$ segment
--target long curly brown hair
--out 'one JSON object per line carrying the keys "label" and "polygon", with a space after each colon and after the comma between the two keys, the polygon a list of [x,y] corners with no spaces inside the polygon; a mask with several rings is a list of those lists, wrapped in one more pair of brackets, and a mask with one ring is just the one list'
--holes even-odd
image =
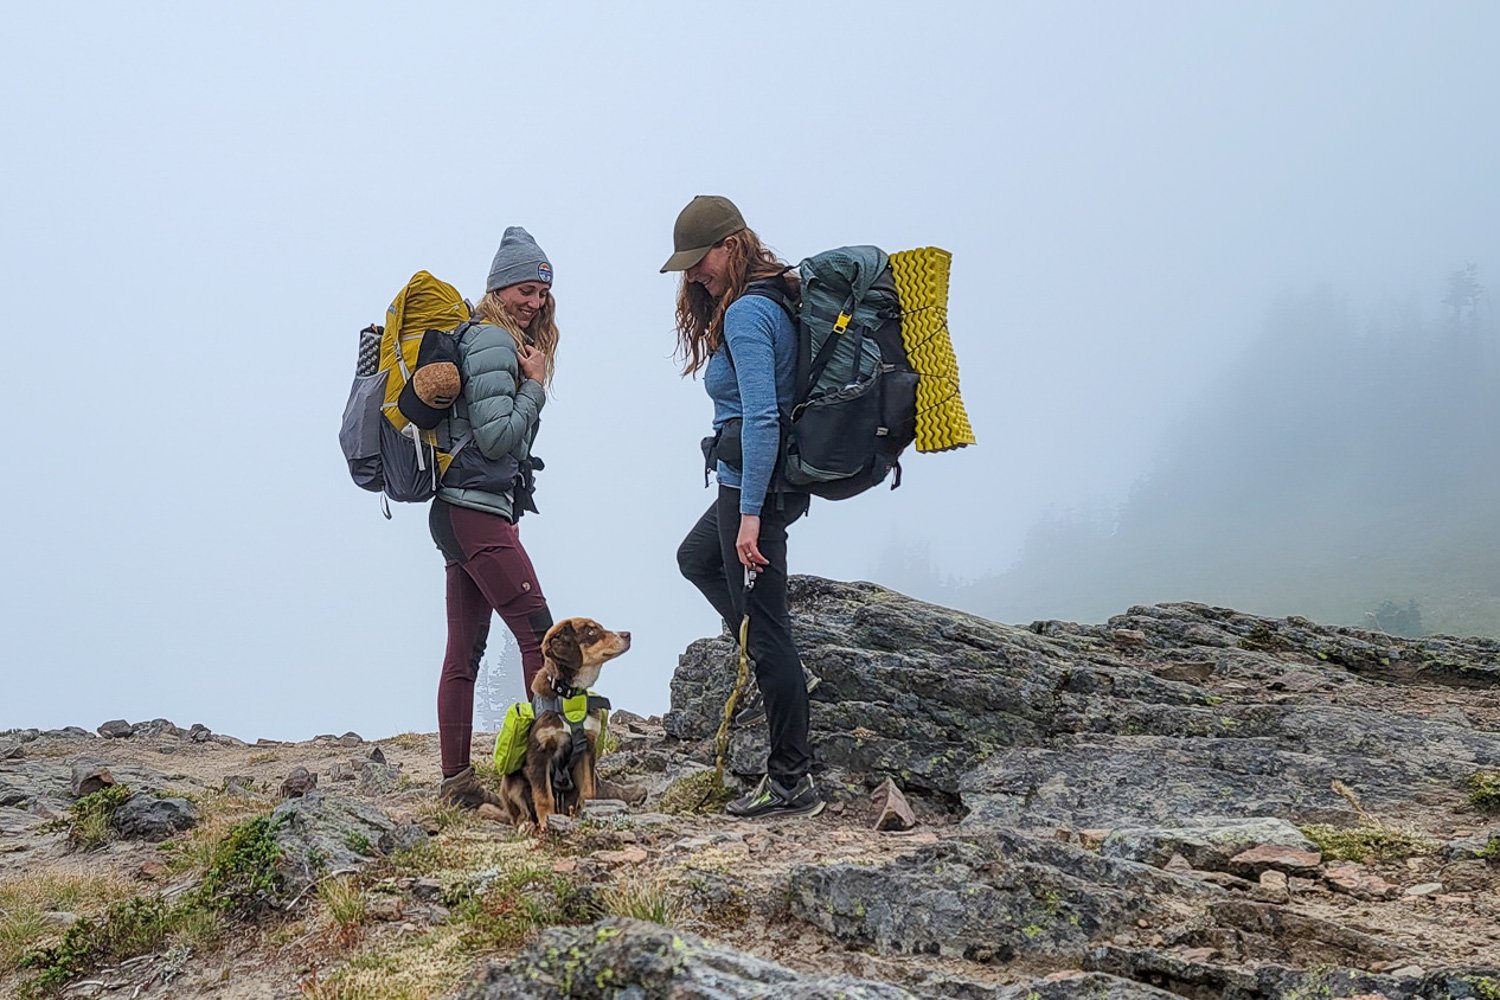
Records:
{"label": "long curly brown hair", "polygon": [[473,310],[477,319],[505,328],[515,339],[518,348],[523,344],[528,344],[542,351],[546,359],[545,385],[550,387],[555,368],[555,357],[559,341],[559,331],[555,321],[556,309],[555,298],[549,290],[545,302],[533,317],[529,325],[523,329],[510,314],[499,294],[500,289],[488,291],[481,299]]}
{"label": "long curly brown hair", "polygon": [[676,305],[677,356],[683,361],[682,375],[696,374],[723,342],[723,325],[725,312],[751,282],[784,274],[789,283],[797,280],[796,272],[765,245],[753,230],[746,228],[724,238],[714,246],[728,245],[728,285],[723,296],[716,299],[700,284],[688,280],[685,271],[682,275]]}

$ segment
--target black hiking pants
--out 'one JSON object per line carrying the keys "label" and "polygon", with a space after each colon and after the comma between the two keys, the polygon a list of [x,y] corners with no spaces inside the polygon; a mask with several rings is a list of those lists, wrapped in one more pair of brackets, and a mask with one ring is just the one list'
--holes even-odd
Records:
{"label": "black hiking pants", "polygon": [[[808,511],[809,497],[805,494],[771,495],[762,510],[758,547],[769,563],[758,574],[750,598],[749,656],[753,658],[756,680],[765,702],[769,732],[768,774],[784,786],[791,787],[809,771],[812,761],[809,743],[809,703],[800,658],[793,639],[787,603],[787,527]],[[677,553],[680,572],[702,592],[736,636],[745,611],[743,568],[734,549],[740,525],[740,490],[720,485],[717,498],[684,539]]]}

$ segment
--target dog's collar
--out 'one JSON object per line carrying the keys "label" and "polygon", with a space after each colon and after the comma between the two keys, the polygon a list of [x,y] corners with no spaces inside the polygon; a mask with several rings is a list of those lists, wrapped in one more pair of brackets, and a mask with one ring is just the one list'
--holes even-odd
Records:
{"label": "dog's collar", "polygon": [[586,693],[586,689],[566,685],[561,683],[561,679],[554,673],[551,679],[550,685],[554,696],[561,699],[574,698],[581,694]]}

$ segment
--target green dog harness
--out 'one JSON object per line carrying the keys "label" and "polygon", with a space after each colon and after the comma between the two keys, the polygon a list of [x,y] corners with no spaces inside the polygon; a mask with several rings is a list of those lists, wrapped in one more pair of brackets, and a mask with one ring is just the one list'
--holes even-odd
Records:
{"label": "green dog harness", "polygon": [[516,702],[509,706],[501,729],[497,736],[493,759],[497,771],[508,775],[520,769],[524,760],[528,737],[535,719],[550,711],[558,713],[571,733],[575,752],[580,741],[586,741],[584,724],[590,712],[600,710],[600,741],[605,737],[611,704],[608,699],[586,690],[575,689],[570,696],[534,697],[531,702]]}

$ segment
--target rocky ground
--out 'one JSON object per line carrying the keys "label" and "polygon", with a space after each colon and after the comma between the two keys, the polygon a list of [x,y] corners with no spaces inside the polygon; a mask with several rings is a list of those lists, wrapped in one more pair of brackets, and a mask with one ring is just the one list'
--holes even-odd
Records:
{"label": "rocky ground", "polygon": [[[1184,604],[1133,609],[1103,625],[998,625],[866,585],[794,579],[794,615],[806,664],[823,679],[813,696],[815,747],[830,808],[816,819],[741,823],[719,814],[709,790],[712,738],[733,673],[734,647],[725,635],[696,642],[682,655],[664,720],[618,713],[604,773],[646,787],[646,803],[597,802],[572,826],[534,837],[435,807],[436,737],[419,733],[368,742],[351,733],[294,744],[254,743],[163,722],[0,736],[0,993],[122,997],[784,997],[1129,998],[1500,998],[1500,644],[1485,640],[1408,639]],[[730,770],[751,776],[765,755],[762,733],[754,728],[734,732]]]}

